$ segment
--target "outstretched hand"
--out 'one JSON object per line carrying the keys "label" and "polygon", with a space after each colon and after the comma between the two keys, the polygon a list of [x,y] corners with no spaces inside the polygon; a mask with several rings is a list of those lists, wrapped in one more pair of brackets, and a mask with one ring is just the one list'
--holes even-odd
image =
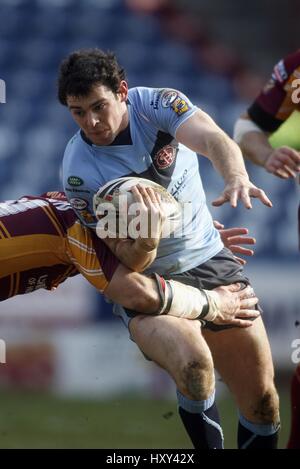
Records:
{"label": "outstretched hand", "polygon": [[252,208],[251,198],[257,198],[265,205],[272,208],[272,203],[263,190],[258,188],[253,184],[245,177],[236,177],[235,179],[227,183],[223,192],[220,197],[213,201],[211,205],[219,207],[228,201],[234,209],[237,205],[238,200],[241,200],[245,207],[248,209]]}
{"label": "outstretched hand", "polygon": [[283,146],[273,150],[268,157],[264,165],[267,171],[283,179],[296,178],[300,171],[300,152],[294,149],[287,146]]}
{"label": "outstretched hand", "polygon": [[[242,245],[252,245],[256,244],[256,240],[254,237],[248,236],[248,229],[241,227],[237,227],[225,229],[224,225],[214,219],[214,224],[215,228],[219,231],[224,246],[231,250],[235,254],[239,254],[247,256],[254,256],[254,250],[247,248]],[[235,256],[235,258],[240,264],[245,265],[247,261],[239,257]]]}

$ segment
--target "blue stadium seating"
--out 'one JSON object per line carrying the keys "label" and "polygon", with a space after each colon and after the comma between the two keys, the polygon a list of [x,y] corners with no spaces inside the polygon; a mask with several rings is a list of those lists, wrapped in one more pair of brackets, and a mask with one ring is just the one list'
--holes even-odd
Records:
{"label": "blue stadium seating", "polygon": [[[59,170],[64,148],[66,143],[76,128],[64,108],[59,105],[56,99],[56,79],[57,69],[62,58],[71,51],[78,48],[95,46],[116,51],[120,61],[126,67],[131,87],[139,85],[160,87],[169,86],[181,89],[206,111],[210,113],[227,132],[231,133],[234,120],[247,104],[237,100],[230,79],[212,73],[200,64],[195,63],[192,50],[167,36],[158,18],[135,13],[128,10],[123,0],[21,0],[7,1],[2,0],[0,8],[1,23],[0,34],[0,77],[7,82],[7,104],[0,104],[0,198],[13,198],[28,193],[38,193],[48,189],[60,188]],[[296,232],[294,186],[267,175],[263,170],[252,166],[250,170],[253,180],[268,191],[276,204],[276,210],[269,210],[255,203],[255,211],[249,212],[241,208],[234,211],[228,206],[214,211],[214,216],[227,224],[241,224],[251,227],[259,241],[257,249],[258,254],[272,256],[290,256],[291,250],[286,245],[292,246],[292,234]],[[207,160],[200,157],[200,166],[210,202],[222,188],[222,184]]]}

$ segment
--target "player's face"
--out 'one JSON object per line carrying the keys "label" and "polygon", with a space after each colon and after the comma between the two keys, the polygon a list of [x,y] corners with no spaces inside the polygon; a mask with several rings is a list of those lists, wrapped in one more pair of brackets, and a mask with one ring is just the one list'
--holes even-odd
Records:
{"label": "player's face", "polygon": [[81,97],[67,96],[67,104],[75,121],[83,131],[89,140],[96,145],[107,145],[111,144],[119,133],[127,127],[128,123],[128,114],[126,102],[128,94],[128,87],[126,82],[122,80],[118,93],[116,94],[104,85],[95,85],[89,95]]}

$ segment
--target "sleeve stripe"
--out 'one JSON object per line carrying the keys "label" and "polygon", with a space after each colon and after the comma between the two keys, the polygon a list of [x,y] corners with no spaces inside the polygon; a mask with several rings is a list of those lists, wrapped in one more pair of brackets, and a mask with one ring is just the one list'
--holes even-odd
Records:
{"label": "sleeve stripe", "polygon": [[6,238],[11,238],[11,236],[9,232],[3,223],[3,222],[0,221],[0,235],[2,232],[3,237]]}
{"label": "sleeve stripe", "polygon": [[263,131],[268,132],[273,132],[277,130],[281,125],[283,122],[267,112],[260,106],[255,102],[248,108],[248,113],[250,117]]}
{"label": "sleeve stripe", "polygon": [[55,215],[50,207],[46,206],[48,207],[41,207],[46,214],[47,216],[50,220],[57,231],[60,237],[65,237],[64,233],[61,228],[61,226]]}

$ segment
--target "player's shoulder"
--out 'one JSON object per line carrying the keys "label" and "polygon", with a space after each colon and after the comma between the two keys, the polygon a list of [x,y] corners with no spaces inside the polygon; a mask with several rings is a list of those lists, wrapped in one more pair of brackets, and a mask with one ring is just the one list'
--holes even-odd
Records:
{"label": "player's shoulder", "polygon": [[129,101],[130,102],[137,100],[150,100],[153,107],[157,108],[159,104],[165,108],[169,107],[176,98],[182,96],[186,97],[182,91],[172,88],[167,87],[163,88],[140,87],[130,88],[128,95]]}
{"label": "player's shoulder", "polygon": [[135,105],[136,105],[137,111],[150,110],[157,115],[164,115],[170,111],[172,115],[174,111],[177,116],[180,116],[189,110],[194,108],[194,107],[189,99],[183,92],[173,88],[159,88],[139,87],[130,89],[129,94],[129,103]]}
{"label": "player's shoulder", "polygon": [[279,61],[274,67],[272,78],[276,81],[283,83],[287,81],[289,77],[293,74],[294,71],[300,67],[300,49],[299,49],[294,52],[288,55]]}
{"label": "player's shoulder", "polygon": [[[65,233],[67,229],[74,224],[77,219],[76,215],[73,209],[71,204],[68,200],[64,192],[60,191],[48,191],[39,196],[38,200],[45,202],[48,206],[52,214],[56,214],[56,219],[63,228],[63,230]],[[53,218],[50,216],[51,220]]]}
{"label": "player's shoulder", "polygon": [[62,166],[63,178],[64,184],[68,183],[68,185],[77,187],[83,185],[85,179],[88,179],[89,174],[91,166],[93,166],[93,159],[90,158],[90,154],[93,149],[85,142],[81,136],[80,131],[78,131],[71,139],[68,143],[65,151]]}
{"label": "player's shoulder", "polygon": [[153,99],[154,96],[157,91],[157,89],[148,87],[144,87],[140,86],[138,87],[130,88],[128,94],[128,100],[129,104],[134,106],[135,104],[139,105],[142,103],[150,103]]}
{"label": "player's shoulder", "polygon": [[89,151],[88,146],[81,136],[81,132],[79,129],[74,136],[70,139],[66,146],[64,154],[64,164],[71,162],[72,162],[80,157],[80,155],[84,155],[84,153]]}
{"label": "player's shoulder", "polygon": [[300,65],[300,48],[297,50],[285,57],[284,61],[287,68],[289,69],[293,69],[298,68]]}

